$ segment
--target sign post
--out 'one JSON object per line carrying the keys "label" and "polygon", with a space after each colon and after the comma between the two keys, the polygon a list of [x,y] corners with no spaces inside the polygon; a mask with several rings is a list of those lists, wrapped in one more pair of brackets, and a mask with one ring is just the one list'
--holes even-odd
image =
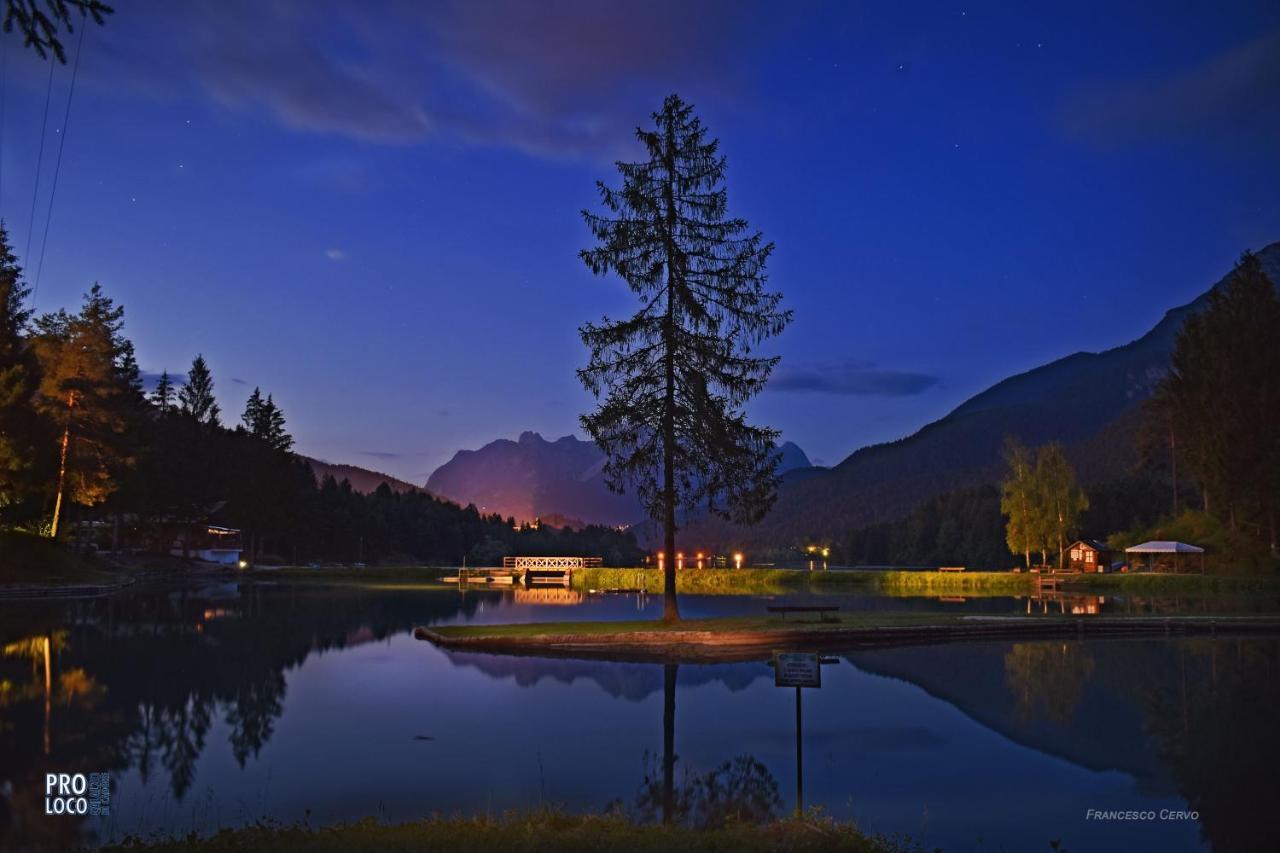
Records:
{"label": "sign post", "polygon": [[802,740],[802,688],[821,688],[821,662],[817,654],[805,653],[774,652],[773,661],[775,676],[775,687],[795,687],[796,703],[796,766],[797,770],[796,791],[796,815],[803,813],[803,763]]}

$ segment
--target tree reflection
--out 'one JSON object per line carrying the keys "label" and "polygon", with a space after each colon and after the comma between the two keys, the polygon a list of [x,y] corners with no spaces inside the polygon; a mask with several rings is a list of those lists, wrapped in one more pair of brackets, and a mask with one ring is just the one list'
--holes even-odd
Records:
{"label": "tree reflection", "polygon": [[675,783],[675,719],[678,664],[665,664],[663,668],[663,750],[659,772],[656,757],[649,753],[644,756],[644,776],[634,804],[638,819],[650,822],[660,818],[664,824],[676,823],[705,828],[719,828],[731,821],[761,823],[775,819],[782,804],[777,782],[767,768],[752,755],[740,755],[703,774],[694,774],[687,768],[680,785]]}
{"label": "tree reflection", "polygon": [[1014,644],[1004,658],[1006,685],[1016,699],[1018,716],[1024,720],[1042,716],[1055,723],[1063,725],[1069,723],[1079,703],[1086,684],[1095,672],[1095,661],[1085,646],[1078,643],[1035,642]]}
{"label": "tree reflection", "polygon": [[1147,722],[1162,758],[1170,764],[1180,792],[1192,809],[1198,811],[1203,835],[1214,851],[1248,851],[1272,849],[1280,835],[1280,813],[1274,805],[1280,800],[1280,777],[1276,773],[1276,761],[1280,754],[1280,732],[1274,716],[1280,704],[1280,642],[1273,640],[1196,640],[1179,645],[1173,674],[1146,691]]}
{"label": "tree reflection", "polygon": [[656,821],[661,815],[665,822],[685,824],[701,828],[719,828],[730,822],[764,823],[776,819],[783,804],[777,781],[765,765],[751,755],[743,754],[724,762],[713,770],[698,775],[687,770],[682,780],[668,789],[665,780],[665,772],[658,770],[656,756],[646,753],[644,777],[635,801],[636,816],[643,821]]}
{"label": "tree reflection", "polygon": [[271,671],[239,686],[227,716],[227,721],[232,726],[231,741],[234,757],[242,768],[251,753],[255,759],[273,733],[275,721],[283,711],[282,699],[285,692],[285,679],[280,671]]}
{"label": "tree reflection", "polygon": [[[286,672],[314,653],[410,630],[416,625],[459,613],[459,599],[452,596],[407,596],[393,590],[336,595],[328,589],[301,587],[267,589],[248,583],[227,587],[152,587],[109,598],[0,607],[0,766],[12,787],[0,791],[0,848],[73,848],[81,824],[71,820],[52,822],[42,819],[42,781],[44,772],[118,772],[135,767],[145,784],[160,770],[174,799],[181,800],[191,791],[214,722],[225,719],[231,753],[242,767],[258,755],[270,739],[285,706]],[[474,612],[482,598],[472,595],[460,605],[463,614]]]}

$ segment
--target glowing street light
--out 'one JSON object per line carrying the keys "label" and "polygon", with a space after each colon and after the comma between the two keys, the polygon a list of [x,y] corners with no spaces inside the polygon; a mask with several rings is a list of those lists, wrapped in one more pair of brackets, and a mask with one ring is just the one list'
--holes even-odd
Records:
{"label": "glowing street light", "polygon": [[741,552],[737,552],[733,554],[734,565],[735,563],[735,569],[741,569],[743,561],[744,556]]}
{"label": "glowing street light", "polygon": [[699,570],[703,568],[703,563],[704,557],[703,553],[699,552],[696,555],[696,566]]}
{"label": "glowing street light", "polygon": [[684,556],[682,552],[678,552],[676,556],[677,558],[677,570],[683,570],[684,566]]}

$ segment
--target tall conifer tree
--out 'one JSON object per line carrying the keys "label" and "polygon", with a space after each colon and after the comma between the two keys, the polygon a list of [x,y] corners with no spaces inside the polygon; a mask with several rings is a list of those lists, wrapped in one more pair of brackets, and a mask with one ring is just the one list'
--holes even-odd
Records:
{"label": "tall conifer tree", "polygon": [[166,370],[162,374],[151,396],[152,402],[162,414],[167,414],[173,409],[175,396],[172,380]]}
{"label": "tall conifer tree", "polygon": [[220,426],[220,410],[214,395],[214,384],[212,376],[202,354],[198,354],[194,360],[188,374],[186,383],[179,392],[178,396],[180,411],[200,423],[215,427]]}
{"label": "tall conifer tree", "polygon": [[24,497],[28,487],[38,430],[36,418],[31,405],[37,381],[37,363],[26,338],[30,312],[25,303],[29,290],[22,277],[22,270],[11,248],[6,228],[0,222],[0,508],[12,505]]}
{"label": "tall conifer tree", "polygon": [[1244,520],[1264,531],[1274,553],[1279,553],[1276,517],[1280,495],[1280,446],[1275,425],[1280,421],[1280,316],[1280,297],[1256,254],[1245,253],[1229,277],[1209,294],[1205,310],[1187,318],[1178,334],[1169,375],[1163,381],[1149,407],[1152,414],[1171,425],[1177,436],[1176,454],[1203,489],[1205,509],[1223,517],[1234,530]]}
{"label": "tall conifer tree", "polygon": [[653,116],[654,128],[635,131],[648,157],[640,162],[616,164],[623,183],[616,189],[597,183],[605,214],[582,213],[598,244],[580,255],[595,274],[617,273],[642,304],[631,318],[583,324],[579,333],[591,353],[588,365],[578,373],[583,385],[601,401],[596,411],[582,417],[581,424],[607,456],[606,477],[614,491],[632,488],[664,532],[664,620],[679,619],[675,589],[677,509],[698,507],[743,524],[760,520],[776,497],[776,430],[748,424],[742,409],[747,400],[764,388],[777,359],[755,355],[758,344],[784,330],[792,313],[780,308],[781,294],[765,290],[765,266],[773,247],[743,219],[727,217],[726,162],[689,105],[673,94]]}
{"label": "tall conifer tree", "polygon": [[58,468],[50,536],[57,537],[65,500],[87,505],[101,503],[117,487],[117,475],[132,461],[125,435],[134,407],[141,399],[139,376],[132,345],[123,335],[123,308],[106,296],[97,282],[86,295],[79,315],[69,315],[63,310],[37,319],[33,344],[41,366],[41,381],[35,400],[38,409],[57,424],[59,433]]}

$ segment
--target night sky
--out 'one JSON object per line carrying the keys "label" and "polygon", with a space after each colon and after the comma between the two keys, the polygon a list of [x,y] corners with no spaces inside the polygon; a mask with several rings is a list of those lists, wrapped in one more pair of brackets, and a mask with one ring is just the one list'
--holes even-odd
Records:
{"label": "night sky", "polygon": [[[543,3],[112,2],[118,12],[86,34],[36,301],[40,311],[72,306],[95,279],[122,304],[144,371],[182,373],[198,351],[211,363],[225,415],[237,415],[254,384],[282,403],[301,453],[376,468],[419,482],[457,450],[533,429],[550,438],[579,431],[576,417],[590,406],[573,373],[587,358],[575,331],[580,322],[632,309],[624,284],[592,276],[576,255],[590,240],[578,210],[595,204],[594,180],[616,181],[611,161],[639,154],[630,133],[674,90],[692,102],[729,157],[729,206],[777,243],[770,274],[796,319],[775,345],[784,367],[750,411],[829,465],[864,444],[902,437],[993,382],[1065,354],[1126,343],[1221,276],[1242,251],[1280,239],[1280,4],[1256,3],[939,4]],[[6,34],[0,211],[34,282],[72,67],[55,68],[33,232],[31,211],[49,67]]]}

